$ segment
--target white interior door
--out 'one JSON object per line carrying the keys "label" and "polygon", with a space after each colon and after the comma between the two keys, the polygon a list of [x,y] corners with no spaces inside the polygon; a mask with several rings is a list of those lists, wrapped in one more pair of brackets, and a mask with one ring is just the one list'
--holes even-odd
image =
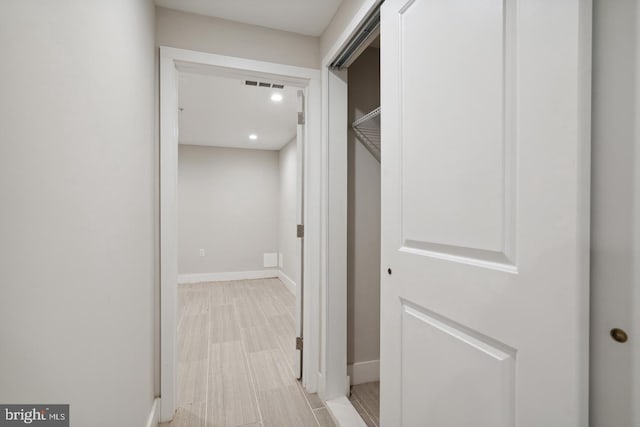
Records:
{"label": "white interior door", "polygon": [[590,58],[590,2],[578,0],[386,0],[381,13],[382,182],[381,409],[381,427],[583,427],[588,425],[588,249]]}

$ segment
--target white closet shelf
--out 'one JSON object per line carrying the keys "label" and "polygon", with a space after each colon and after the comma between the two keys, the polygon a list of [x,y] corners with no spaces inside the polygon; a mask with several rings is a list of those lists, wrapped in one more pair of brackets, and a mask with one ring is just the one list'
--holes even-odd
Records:
{"label": "white closet shelf", "polygon": [[358,138],[369,151],[374,156],[379,163],[380,161],[380,143],[381,139],[380,135],[380,125],[381,107],[379,107],[352,123],[352,126]]}

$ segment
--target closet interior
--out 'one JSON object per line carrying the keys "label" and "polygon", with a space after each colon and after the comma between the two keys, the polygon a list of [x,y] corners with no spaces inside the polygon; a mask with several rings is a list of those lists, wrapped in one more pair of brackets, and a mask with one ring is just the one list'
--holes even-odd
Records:
{"label": "closet interior", "polygon": [[380,237],[381,228],[380,213],[380,42],[378,30],[374,28],[358,48],[346,66],[348,79],[348,163],[347,276],[347,359],[351,388],[350,400],[368,426],[379,426],[379,372],[380,340]]}

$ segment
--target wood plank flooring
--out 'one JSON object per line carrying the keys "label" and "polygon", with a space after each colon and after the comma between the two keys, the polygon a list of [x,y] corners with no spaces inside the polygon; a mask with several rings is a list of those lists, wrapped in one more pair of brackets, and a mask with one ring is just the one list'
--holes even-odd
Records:
{"label": "wood plank flooring", "polygon": [[379,381],[351,386],[351,392],[350,401],[366,423],[368,427],[379,427]]}
{"label": "wood plank flooring", "polygon": [[295,337],[294,322],[295,302],[294,297],[279,279],[260,279],[254,280],[180,285],[178,289],[178,381],[177,410],[174,421],[159,425],[168,427],[336,427],[322,401],[314,394],[306,393],[295,377]]}

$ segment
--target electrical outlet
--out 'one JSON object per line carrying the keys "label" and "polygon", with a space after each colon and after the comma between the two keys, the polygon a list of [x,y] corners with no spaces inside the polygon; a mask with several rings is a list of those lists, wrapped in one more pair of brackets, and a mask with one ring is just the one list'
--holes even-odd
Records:
{"label": "electrical outlet", "polygon": [[200,257],[204,257],[205,255],[205,249],[200,249],[199,254]]}

